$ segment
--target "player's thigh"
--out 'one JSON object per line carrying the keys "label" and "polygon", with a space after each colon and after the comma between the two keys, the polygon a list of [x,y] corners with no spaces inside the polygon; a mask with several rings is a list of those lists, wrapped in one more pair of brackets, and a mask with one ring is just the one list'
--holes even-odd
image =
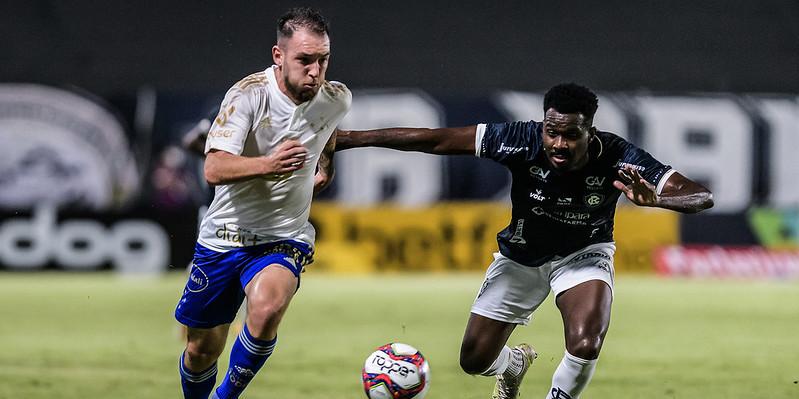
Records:
{"label": "player's thigh", "polygon": [[489,359],[494,359],[506,343],[517,324],[494,320],[471,312],[466,328],[461,345],[461,359],[467,359],[473,357],[485,357]]}
{"label": "player's thigh", "polygon": [[488,319],[515,325],[521,324],[525,325],[529,323],[533,313],[549,295],[550,289],[548,266],[536,267],[531,267],[519,264],[499,254],[494,254],[495,259],[488,267],[485,278],[471,309],[472,313]]}
{"label": "player's thigh", "polygon": [[567,344],[590,340],[596,340],[595,346],[598,348],[609,326],[613,295],[614,274],[613,263],[613,254],[616,247],[611,243],[603,243],[589,246],[563,259],[561,263],[554,267],[552,274],[552,286],[556,296],[556,303],[562,315]]}
{"label": "player's thigh", "polygon": [[556,303],[561,312],[566,333],[579,331],[596,334],[605,332],[609,326],[612,303],[612,291],[605,281],[599,280],[590,280],[581,283],[561,293],[556,299]]}
{"label": "player's thigh", "polygon": [[256,316],[261,313],[267,313],[267,318],[269,314],[282,313],[287,308],[297,289],[298,283],[298,277],[290,270],[279,264],[271,264],[259,271],[247,284],[244,288],[247,300],[247,313]]}

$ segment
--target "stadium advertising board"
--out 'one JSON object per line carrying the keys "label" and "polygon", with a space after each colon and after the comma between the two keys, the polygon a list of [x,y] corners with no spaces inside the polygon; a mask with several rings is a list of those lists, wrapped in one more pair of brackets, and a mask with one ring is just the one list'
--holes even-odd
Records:
{"label": "stadium advertising board", "polygon": [[55,208],[48,206],[39,206],[31,212],[17,212],[13,214],[0,214],[0,270],[17,271],[55,270],[78,271],[112,270],[125,274],[147,274],[160,273],[172,268],[184,269],[190,260],[196,231],[195,213],[184,214],[176,213],[161,214],[146,210],[130,211],[123,214],[70,213],[58,213]]}
{"label": "stadium advertising board", "polygon": [[799,249],[787,250],[773,250],[757,246],[743,247],[699,246],[671,246],[659,249],[655,253],[655,265],[658,274],[666,276],[709,278],[758,278],[795,279],[799,278]]}
{"label": "stadium advertising board", "polygon": [[[0,139],[12,146],[0,164],[0,267],[7,269],[128,269],[125,264],[148,270],[181,268],[188,262],[196,232],[196,210],[209,196],[201,175],[201,159],[189,156],[178,147],[186,126],[194,126],[214,96],[185,98],[159,95],[152,140],[130,141],[126,136],[137,123],[118,117],[112,104],[73,92],[37,85],[0,84]],[[799,147],[799,104],[795,97],[712,95],[657,96],[626,93],[604,93],[595,123],[599,129],[614,132],[645,148],[681,172],[707,185],[715,193],[716,205],[708,214],[685,216],[669,213],[648,213],[621,202],[616,225],[618,271],[651,271],[651,250],[659,245],[688,244],[765,245],[771,248],[793,248],[799,245],[796,207],[799,202],[799,164],[792,153]],[[467,156],[443,156],[371,148],[343,151],[336,156],[337,174],[332,186],[321,197],[329,202],[314,205],[313,219],[319,230],[316,269],[333,271],[412,270],[482,270],[496,247],[495,234],[507,224],[507,204],[510,180],[506,169],[496,163]],[[490,121],[540,119],[543,98],[541,94],[506,91],[480,98],[440,98],[418,90],[356,91],[351,111],[341,128],[362,129],[389,126],[459,126]],[[142,237],[132,241],[124,237],[129,230]]]}
{"label": "stadium advertising board", "polygon": [[[496,234],[507,225],[510,215],[510,207],[503,203],[441,203],[428,208],[405,208],[392,206],[370,207],[342,207],[332,203],[318,203],[313,205],[311,218],[317,229],[316,261],[309,269],[335,272],[412,271],[457,271],[462,270],[483,271],[491,260],[491,254],[497,250]],[[616,270],[623,272],[648,272],[652,270],[651,255],[656,247],[676,244],[678,240],[677,216],[669,211],[627,208],[619,211],[616,219],[617,235]],[[645,229],[648,234],[640,234]]]}

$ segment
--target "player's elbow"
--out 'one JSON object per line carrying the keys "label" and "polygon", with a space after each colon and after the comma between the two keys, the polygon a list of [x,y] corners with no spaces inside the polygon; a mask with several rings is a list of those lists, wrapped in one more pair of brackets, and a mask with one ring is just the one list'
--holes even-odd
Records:
{"label": "player's elbow", "polygon": [[712,192],[708,191],[706,191],[705,195],[706,193],[705,199],[702,205],[703,206],[701,210],[711,209],[714,205],[714,201]]}
{"label": "player's elbow", "polygon": [[689,207],[683,211],[685,213],[697,213],[708,209],[714,206],[713,194],[707,190],[703,190],[697,194],[697,200],[694,206]]}

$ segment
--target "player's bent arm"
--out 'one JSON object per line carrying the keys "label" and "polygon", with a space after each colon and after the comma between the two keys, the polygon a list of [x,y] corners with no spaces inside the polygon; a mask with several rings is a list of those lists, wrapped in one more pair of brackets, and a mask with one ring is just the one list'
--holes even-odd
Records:
{"label": "player's bent arm", "polygon": [[314,179],[314,195],[315,195],[322,191],[332,182],[335,172],[333,161],[334,152],[336,147],[338,129],[333,133],[320,154]]}
{"label": "player's bent arm", "polygon": [[476,125],[462,127],[430,128],[391,128],[360,131],[338,131],[335,151],[353,148],[374,146],[406,151],[417,151],[435,154],[475,154],[475,143]]}
{"label": "player's bent arm", "polygon": [[696,213],[710,208],[714,205],[712,193],[705,187],[684,176],[676,172],[669,177],[660,193],[657,197],[657,202],[655,206],[680,212],[687,213]]}
{"label": "player's bent arm", "polygon": [[212,149],[208,152],[204,166],[204,174],[207,181],[210,185],[221,185],[239,182],[258,177],[276,176],[295,171],[303,167],[307,151],[297,140],[290,140],[280,144],[273,152],[266,156],[250,157],[237,155],[221,150]]}

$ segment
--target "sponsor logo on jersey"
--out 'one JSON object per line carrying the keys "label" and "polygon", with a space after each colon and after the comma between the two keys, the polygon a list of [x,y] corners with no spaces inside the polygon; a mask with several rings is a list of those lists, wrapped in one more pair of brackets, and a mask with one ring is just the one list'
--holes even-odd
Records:
{"label": "sponsor logo on jersey", "polygon": [[603,185],[606,179],[606,177],[594,176],[590,176],[586,177],[585,182],[588,186],[590,188],[595,187],[599,187]]}
{"label": "sponsor logo on jersey", "polygon": [[208,136],[214,138],[228,138],[232,137],[233,133],[233,130],[211,130],[213,131],[209,132]]}
{"label": "sponsor logo on jersey", "polygon": [[232,225],[225,224],[220,228],[216,230],[215,235],[216,237],[226,241],[244,246],[251,245],[258,245],[262,240],[255,234]]}
{"label": "sponsor logo on jersey", "polygon": [[572,197],[559,197],[557,200],[556,204],[562,206],[571,205],[572,203]]}
{"label": "sponsor logo on jersey", "polygon": [[615,166],[615,167],[620,169],[625,168],[631,168],[640,171],[645,171],[646,169],[645,167],[628,163],[622,161],[618,161]]}
{"label": "sponsor logo on jersey", "polygon": [[604,199],[604,195],[597,193],[590,193],[584,197],[584,200],[585,204],[589,207],[595,207],[601,205]]}
{"label": "sponsor logo on jersey", "polygon": [[498,148],[498,152],[503,153],[511,154],[515,154],[523,151],[527,151],[529,147],[516,147],[506,146],[504,142],[501,142],[499,150]]}
{"label": "sponsor logo on jersey", "polygon": [[533,194],[531,191],[530,195],[530,199],[531,198],[538,201],[544,201],[546,200],[546,196],[542,195],[542,190],[538,189],[537,188]]}
{"label": "sponsor logo on jersey", "polygon": [[561,211],[547,212],[543,207],[534,207],[530,210],[536,215],[549,217],[549,218],[562,223],[573,225],[587,225],[587,221],[590,217],[590,213],[584,212]]}
{"label": "sponsor logo on jersey", "polygon": [[590,214],[586,212],[575,212],[567,211],[565,212],[557,212],[554,214],[561,216],[566,219],[571,220],[585,220],[589,218]]}
{"label": "sponsor logo on jersey", "polygon": [[549,175],[551,171],[549,170],[545,170],[542,168],[534,165],[530,167],[529,171],[531,175],[532,176],[542,181],[546,182]]}
{"label": "sponsor logo on jersey", "polygon": [[526,244],[526,240],[522,237],[523,233],[523,228],[525,220],[526,219],[519,219],[517,222],[515,232],[514,230],[514,235],[508,240],[512,243],[518,244],[522,244],[522,245]]}

